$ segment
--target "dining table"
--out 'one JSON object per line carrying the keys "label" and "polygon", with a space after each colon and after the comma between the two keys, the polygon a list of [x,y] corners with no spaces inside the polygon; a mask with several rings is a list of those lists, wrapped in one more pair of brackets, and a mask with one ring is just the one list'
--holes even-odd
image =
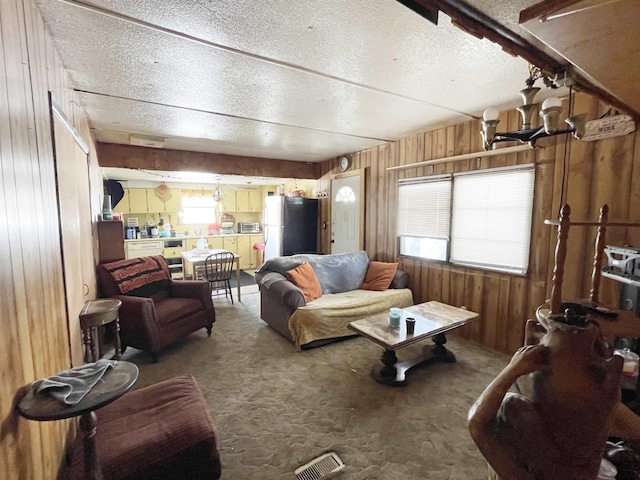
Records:
{"label": "dining table", "polygon": [[181,252],[182,260],[182,271],[185,279],[188,271],[187,267],[191,265],[192,278],[195,279],[196,267],[203,265],[208,256],[218,253],[233,253],[234,259],[237,284],[237,296],[238,302],[241,302],[241,283],[240,262],[241,256],[224,249],[193,249]]}

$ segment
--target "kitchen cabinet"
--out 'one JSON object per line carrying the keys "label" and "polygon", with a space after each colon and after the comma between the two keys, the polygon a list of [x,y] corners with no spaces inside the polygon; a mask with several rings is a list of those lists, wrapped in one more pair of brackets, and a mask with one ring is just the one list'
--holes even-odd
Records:
{"label": "kitchen cabinet", "polygon": [[236,191],[236,212],[248,212],[250,207],[249,202],[249,191]]}
{"label": "kitchen cabinet", "polygon": [[239,263],[241,269],[247,269],[251,268],[251,257],[252,247],[250,241],[250,236],[236,236],[236,242],[237,254],[241,256]]}
{"label": "kitchen cabinet", "polygon": [[151,188],[152,189],[146,189],[147,203],[147,213],[172,213],[179,212],[181,208],[181,194],[179,189],[175,188],[171,190],[171,197],[165,202],[160,199],[156,194],[155,189]]}
{"label": "kitchen cabinet", "polygon": [[124,213],[126,214],[131,213],[130,207],[129,192],[129,188],[124,188],[123,191],[124,194],[122,199],[115,205],[112,206],[113,211]]}
{"label": "kitchen cabinet", "polygon": [[128,192],[129,206],[130,213],[147,213],[147,204],[146,189],[140,189],[132,188],[125,190]]}
{"label": "kitchen cabinet", "polygon": [[225,191],[222,201],[222,213],[247,212],[261,212],[263,207],[262,196],[262,190],[240,190],[238,191]]}
{"label": "kitchen cabinet", "polygon": [[241,256],[239,263],[240,265],[240,269],[249,269],[251,266],[251,253],[250,236],[245,235],[243,236],[224,236],[223,241],[224,249],[232,252]]}
{"label": "kitchen cabinet", "polygon": [[236,192],[227,190],[224,193],[222,200],[222,209],[221,213],[230,213],[237,212]]}
{"label": "kitchen cabinet", "polygon": [[227,236],[223,237],[223,248],[234,253],[238,253],[237,250],[237,245],[236,236]]}
{"label": "kitchen cabinet", "polygon": [[249,212],[262,212],[263,208],[263,199],[261,190],[250,190],[249,193]]}
{"label": "kitchen cabinet", "polygon": [[119,202],[114,210],[126,213],[175,213],[180,211],[181,207],[181,195],[179,189],[172,189],[172,195],[170,199],[164,202],[157,196],[154,189],[132,188],[126,188],[124,198]]}

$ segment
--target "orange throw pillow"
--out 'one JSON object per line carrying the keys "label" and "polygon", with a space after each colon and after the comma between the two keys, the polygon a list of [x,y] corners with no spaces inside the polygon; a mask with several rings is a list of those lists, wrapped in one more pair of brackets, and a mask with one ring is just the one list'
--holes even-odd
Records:
{"label": "orange throw pillow", "polygon": [[392,263],[372,261],[369,264],[365,278],[360,288],[361,289],[377,291],[383,291],[388,289],[393,279],[399,263]]}
{"label": "orange throw pillow", "polygon": [[305,262],[294,269],[293,269],[286,272],[287,279],[293,283],[302,290],[306,301],[309,302],[321,297],[322,295],[322,290],[318,279],[312,267],[308,262]]}

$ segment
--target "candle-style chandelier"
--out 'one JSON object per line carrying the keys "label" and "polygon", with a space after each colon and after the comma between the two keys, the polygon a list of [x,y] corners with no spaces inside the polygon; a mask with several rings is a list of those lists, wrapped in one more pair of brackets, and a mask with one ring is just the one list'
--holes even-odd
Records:
{"label": "candle-style chandelier", "polygon": [[538,104],[534,103],[534,99],[540,88],[533,86],[538,79],[542,79],[546,86],[550,88],[559,88],[555,81],[541,71],[538,67],[530,66],[529,71],[529,77],[525,80],[526,88],[519,92],[523,100],[523,105],[516,107],[522,117],[522,129],[510,132],[496,132],[499,121],[499,111],[495,108],[487,108],[483,114],[482,131],[484,150],[492,150],[495,144],[499,142],[515,142],[528,143],[532,148],[538,139],[561,134],[572,134],[575,138],[579,139],[584,135],[586,114],[582,114],[571,116],[564,121],[569,125],[568,129],[558,130],[558,118],[562,108],[562,101],[558,98],[552,97],[548,98],[543,102],[539,113],[543,120],[543,126],[534,128],[531,127],[533,114]]}

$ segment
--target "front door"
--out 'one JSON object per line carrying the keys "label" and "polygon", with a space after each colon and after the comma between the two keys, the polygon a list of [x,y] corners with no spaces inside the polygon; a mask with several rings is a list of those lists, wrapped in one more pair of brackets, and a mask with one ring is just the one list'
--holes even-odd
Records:
{"label": "front door", "polygon": [[361,198],[364,192],[364,178],[362,169],[337,175],[331,180],[331,254],[362,250],[364,246],[364,204]]}

